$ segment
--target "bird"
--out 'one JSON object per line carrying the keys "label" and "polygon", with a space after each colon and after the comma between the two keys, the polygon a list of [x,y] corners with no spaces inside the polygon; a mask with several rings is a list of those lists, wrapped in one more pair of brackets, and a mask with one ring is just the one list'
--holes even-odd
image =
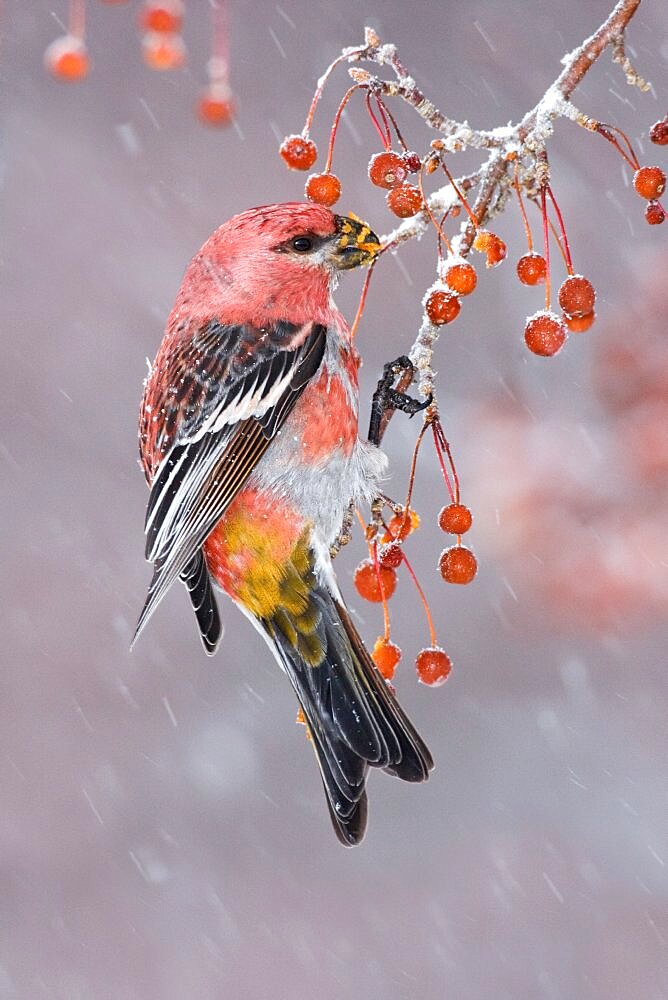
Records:
{"label": "bird", "polygon": [[139,420],[140,461],[150,490],[145,519],[146,558],[153,566],[153,575],[132,644],[176,579],[186,585],[206,654],[214,654],[223,633],[216,593],[222,590],[259,631],[292,685],[316,756],[334,830],[343,845],[354,846],[364,838],[367,822],[366,779],[371,766],[410,782],[424,782],[433,766],[432,756],[372,660],[351,619],[337,583],[330,554],[350,507],[372,502],[387,468],[386,455],[358,434],[358,355],[347,324],[331,297],[342,272],[371,262],[380,249],[380,239],[356,216],[337,215],[324,206],[294,202],[256,207],[238,214],[215,230],[187,267],[154,362],[145,381]]}

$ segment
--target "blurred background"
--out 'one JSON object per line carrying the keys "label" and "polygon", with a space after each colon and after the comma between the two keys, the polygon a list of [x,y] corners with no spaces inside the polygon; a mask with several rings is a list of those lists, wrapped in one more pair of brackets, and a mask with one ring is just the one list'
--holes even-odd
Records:
{"label": "blurred background", "polygon": [[[400,1000],[657,1000],[668,996],[666,645],[668,596],[668,350],[665,339],[666,233],[647,224],[624,162],[605,141],[559,122],[551,149],[553,184],[566,220],[576,265],[597,288],[597,323],[550,361],[531,356],[523,344],[524,318],[541,306],[541,291],[518,285],[513,264],[525,249],[514,206],[493,227],[510,245],[507,264],[487,273],[437,347],[443,421],[475,521],[469,537],[481,569],[470,587],[445,586],[434,565],[445,540],[435,521],[445,493],[430,446],[424,448],[415,490],[422,525],[407,547],[430,598],[440,640],[455,663],[448,683],[433,691],[417,684],[412,662],[429,639],[416,593],[403,576],[392,602],[393,636],[405,653],[395,679],[399,696],[434,753],[438,769],[422,788],[370,775],[370,831],[360,849],[342,850],[330,828],[313,754],[295,720],[294,696],[258,637],[232,606],[223,605],[227,634],[215,660],[203,655],[184,591],[174,587],[132,655],[127,647],[151,572],[142,557],[146,487],[137,465],[136,419],[147,357],[153,358],[186,263],[217,224],[247,206],[302,197],[303,175],[286,171],[276,152],[281,136],[301,129],[315,81],[342,46],[360,43],[365,22],[393,42],[425,91],[449,114],[486,128],[520,118],[558,74],[561,58],[599,25],[611,4],[347,0],[328,5],[232,0],[230,54],[238,118],[225,130],[206,129],[193,114],[210,47],[210,4],[188,2],[184,28],[188,65],[175,73],[154,73],[142,63],[136,3],[88,3],[89,78],[77,84],[58,83],[43,70],[43,53],[68,18],[65,0],[6,0],[1,9],[4,106],[2,283],[2,629],[0,688],[0,998],[74,1000],[216,1000],[223,997]],[[627,131],[644,163],[667,163],[646,132],[666,112],[668,41],[664,4],[645,0],[629,31],[630,52],[656,89],[642,96],[604,55],[573,97],[578,107]],[[434,280],[435,242],[431,235],[377,267],[359,337],[363,358],[363,423],[381,364],[408,348],[420,321],[422,291]],[[334,164],[345,188],[340,207],[366,217],[379,233],[393,227],[381,193],[366,180],[366,162],[379,145],[366,114],[353,102],[340,134]],[[351,573],[365,553],[359,534],[336,563],[342,586],[369,643],[381,629],[380,610],[356,597]],[[385,438],[394,476],[387,491],[402,496],[417,425],[398,415]],[[324,98],[313,132],[322,150],[347,77],[341,69]],[[429,140],[409,108],[392,107],[420,152]],[[362,280],[356,272],[340,288],[337,301],[352,319]]]}

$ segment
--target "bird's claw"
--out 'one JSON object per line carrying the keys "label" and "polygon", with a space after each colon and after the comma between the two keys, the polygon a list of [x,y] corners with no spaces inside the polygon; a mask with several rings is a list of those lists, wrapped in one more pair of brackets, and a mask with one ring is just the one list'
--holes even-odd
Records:
{"label": "bird's claw", "polygon": [[[407,356],[401,356],[393,361],[385,364],[372,399],[371,415],[368,438],[371,443],[379,446],[386,426],[394,411],[399,410],[406,413],[411,417],[428,407],[434,401],[431,393],[425,400],[419,401],[409,395],[405,391],[414,380],[415,367]],[[394,388],[394,382],[399,377],[399,388]]]}

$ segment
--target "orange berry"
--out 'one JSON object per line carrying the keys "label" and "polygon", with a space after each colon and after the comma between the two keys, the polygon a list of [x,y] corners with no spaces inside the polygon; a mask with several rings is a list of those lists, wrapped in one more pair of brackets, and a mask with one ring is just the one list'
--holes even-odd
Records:
{"label": "orange berry", "polygon": [[142,44],[143,57],[147,66],[154,70],[161,71],[167,71],[181,68],[186,62],[186,49],[182,38],[177,34],[167,34],[152,32],[144,36]]}
{"label": "orange berry", "polygon": [[668,145],[668,115],[667,117],[654,123],[649,132],[650,140],[654,143],[661,146]]}
{"label": "orange berry", "polygon": [[453,321],[458,315],[460,311],[461,305],[459,298],[453,293],[445,290],[434,290],[429,296],[425,305],[425,311],[430,321],[435,325],[443,325]]}
{"label": "orange berry", "polygon": [[145,3],[139,18],[140,26],[146,31],[169,34],[179,32],[182,25],[184,6],[181,0],[162,0],[162,2],[149,2]]}
{"label": "orange berry", "polygon": [[423,649],[418,655],[415,664],[419,681],[428,686],[441,686],[445,681],[452,670],[452,662],[445,652],[437,647]]}
{"label": "orange berry", "polygon": [[633,184],[636,191],[641,197],[650,200],[654,200],[660,197],[664,192],[666,185],[666,177],[664,172],[657,166],[645,166],[636,171],[633,180]]}
{"label": "orange berry", "polygon": [[315,162],[317,158],[317,149],[316,145],[312,140],[301,135],[291,135],[284,139],[279,149],[279,153],[289,168],[296,170],[308,170]]}
{"label": "orange berry", "polygon": [[592,312],[583,316],[569,316],[564,314],[562,319],[569,332],[578,333],[584,332],[590,328],[593,324],[595,319],[595,314],[592,310]]}
{"label": "orange berry", "polygon": [[470,509],[463,504],[453,503],[442,508],[439,514],[438,523],[442,531],[452,534],[459,535],[466,533],[470,528],[472,524],[472,515]]}
{"label": "orange berry", "polygon": [[55,77],[65,81],[72,82],[83,79],[87,76],[90,66],[89,58],[83,41],[79,38],[72,35],[66,35],[53,41],[46,50],[44,56],[44,63],[49,72]]}
{"label": "orange berry", "polygon": [[408,512],[402,512],[394,515],[390,520],[388,524],[388,528],[382,539],[384,544],[393,540],[403,541],[411,532],[419,527],[420,521],[420,517],[413,509]]}
{"label": "orange berry", "polygon": [[665,219],[665,212],[659,201],[649,201],[645,210],[645,218],[649,225],[654,225],[663,223]]}
{"label": "orange berry", "polygon": [[[368,559],[360,563],[354,574],[354,584],[361,597],[371,602],[378,603],[383,600],[383,594],[379,585],[375,567],[372,560]],[[396,587],[397,575],[394,569],[379,565],[378,569],[386,601],[392,596]]]}
{"label": "orange berry", "polygon": [[305,186],[305,193],[307,198],[311,201],[315,203],[327,206],[333,206],[340,197],[341,189],[341,184],[338,178],[334,174],[328,173],[321,174],[311,174],[308,179]]}
{"label": "orange berry", "polygon": [[529,349],[535,354],[541,356],[553,356],[562,348],[567,336],[567,332],[563,323],[554,313],[547,311],[540,311],[528,320],[525,329],[525,341]]}
{"label": "orange berry", "polygon": [[461,296],[465,296],[470,294],[475,290],[477,283],[477,275],[474,267],[469,263],[464,262],[450,265],[445,272],[445,282],[451,290]]}
{"label": "orange berry", "polygon": [[374,155],[369,162],[368,173],[370,179],[374,185],[383,188],[390,189],[400,186],[406,179],[409,170],[402,156],[390,151],[386,151]]}
{"label": "orange berry", "polygon": [[379,671],[386,680],[391,680],[394,675],[396,666],[401,658],[401,649],[389,640],[383,637],[379,637],[375,643],[371,655],[374,662]]}
{"label": "orange berry", "polygon": [[393,542],[383,545],[380,549],[378,555],[379,562],[381,566],[388,567],[395,569],[401,564],[403,557],[401,546],[398,542]]}
{"label": "orange berry", "polygon": [[444,549],[439,559],[439,570],[443,579],[447,582],[457,584],[468,584],[473,580],[477,572],[477,561],[473,552],[464,546],[458,545]]}
{"label": "orange berry", "polygon": [[480,252],[485,253],[486,257],[486,267],[489,268],[496,266],[504,260],[507,254],[507,248],[505,243],[494,233],[484,230],[479,230],[474,240],[473,247]]}
{"label": "orange berry", "polygon": [[235,112],[235,104],[226,85],[221,87],[211,83],[201,94],[197,104],[197,114],[200,120],[205,124],[218,127],[227,126],[232,122]]}
{"label": "orange berry", "polygon": [[538,253],[528,253],[520,258],[517,263],[516,269],[519,280],[525,285],[532,286],[545,282],[546,276],[546,262],[544,257]]}
{"label": "orange berry", "polygon": [[389,208],[394,214],[400,218],[408,218],[414,216],[423,206],[423,202],[421,194],[418,188],[409,184],[403,184],[390,190],[386,197],[386,201]]}
{"label": "orange berry", "polygon": [[580,275],[572,275],[565,279],[559,290],[558,297],[559,304],[565,313],[570,316],[583,316],[593,312],[596,294],[593,286],[589,280]]}

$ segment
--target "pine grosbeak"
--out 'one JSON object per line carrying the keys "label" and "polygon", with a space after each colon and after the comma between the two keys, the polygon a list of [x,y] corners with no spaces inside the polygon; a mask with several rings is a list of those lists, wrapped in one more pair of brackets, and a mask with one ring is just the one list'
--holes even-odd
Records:
{"label": "pine grosbeak", "polygon": [[348,614],[335,579],[330,554],[349,506],[373,500],[387,461],[381,451],[358,437],[358,358],[345,321],[330,297],[340,271],[369,262],[380,246],[377,237],[357,219],[338,216],[322,206],[292,203],[255,208],[236,216],[214,232],[188,266],[145,390],[140,415],[140,457],[150,489],[146,520],[146,557],[155,568],[135,639],[172,583],[179,577],[187,586],[206,652],[214,653],[222,631],[212,580],[236,603],[264,637],[295,690],[313,743],[335,830],[343,844],[357,844],[364,836],[367,809],[365,783],[369,765],[410,781],[424,781],[433,765],[431,756],[373,663]]}

